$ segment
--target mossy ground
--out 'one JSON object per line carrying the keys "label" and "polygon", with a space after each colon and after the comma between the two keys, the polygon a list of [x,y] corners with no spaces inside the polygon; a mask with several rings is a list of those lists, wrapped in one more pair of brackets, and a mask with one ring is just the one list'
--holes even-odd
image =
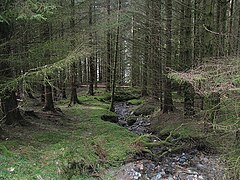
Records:
{"label": "mossy ground", "polygon": [[126,101],[129,103],[127,104],[134,105],[139,105],[144,103],[144,100],[142,99],[133,99]]}
{"label": "mossy ground", "polygon": [[[142,150],[143,146],[138,146],[138,137],[134,134],[123,128],[113,123],[102,121],[101,116],[105,114],[113,114],[109,110],[109,104],[108,100],[109,94],[99,90],[94,97],[83,95],[79,96],[82,105],[75,105],[68,108],[68,101],[64,101],[58,102],[58,106],[63,110],[63,114],[57,114],[38,111],[35,113],[41,119],[29,119],[34,124],[29,127],[8,127],[9,133],[12,133],[9,139],[5,141],[1,141],[0,148],[0,179],[93,179],[93,175],[97,176],[101,176],[107,179],[102,173],[106,169],[118,166],[138,152]],[[221,108],[214,122],[207,121],[207,111],[198,111],[197,116],[189,118],[184,117],[183,112],[183,99],[176,93],[174,93],[174,103],[176,108],[174,113],[164,114],[157,110],[159,108],[158,104],[153,104],[155,111],[152,116],[151,129],[154,132],[162,139],[167,137],[171,132],[173,139],[178,141],[180,146],[176,150],[185,150],[193,148],[197,148],[200,150],[217,153],[225,159],[227,167],[229,167],[229,177],[237,179],[240,175],[240,147],[236,143],[235,132],[240,126],[239,120],[240,104],[239,99],[231,98],[222,99],[222,103]],[[133,96],[134,99],[129,101],[135,104],[142,106],[149,104],[147,100],[141,100],[137,99]],[[127,90],[128,94],[131,94],[131,90]],[[121,94],[121,90],[117,93]]]}
{"label": "mossy ground", "polygon": [[129,101],[133,103],[134,104],[135,102],[135,105],[140,105],[138,106],[134,109],[133,114],[137,116],[141,115],[148,116],[146,115],[151,115],[154,111],[160,108],[160,102],[159,102],[154,99],[148,99],[144,101],[142,100],[131,100]]}
{"label": "mossy ground", "polygon": [[216,153],[223,158],[223,160],[227,162],[226,164],[227,172],[227,179],[240,179],[240,150],[239,141],[237,145],[236,134],[236,130],[239,130],[240,126],[240,121],[239,117],[240,113],[240,101],[239,96],[233,98],[232,96],[226,97],[221,99],[221,104],[220,109],[213,121],[208,119],[209,118],[208,114],[212,111],[206,109],[202,111],[199,108],[195,117],[185,117],[183,111],[183,102],[182,98],[176,93],[174,93],[174,104],[176,108],[173,113],[165,114],[161,114],[163,112],[157,111],[152,115],[151,130],[160,137],[167,137],[171,133],[174,139],[180,140],[178,145],[180,145],[180,150],[185,150],[195,148],[208,153]]}
{"label": "mossy ground", "polygon": [[5,141],[1,141],[0,150],[0,179],[65,179],[69,178],[76,179],[91,179],[93,174],[97,175],[105,169],[109,167],[119,166],[129,158],[133,156],[138,149],[133,144],[136,138],[136,135],[117,125],[109,122],[102,121],[100,117],[104,114],[109,113],[109,104],[99,101],[100,96],[83,96],[79,97],[82,104],[67,108],[68,102],[63,100],[59,105],[65,115],[57,115],[50,113],[36,112],[40,119],[33,120],[33,127],[13,127],[8,130],[12,137]]}

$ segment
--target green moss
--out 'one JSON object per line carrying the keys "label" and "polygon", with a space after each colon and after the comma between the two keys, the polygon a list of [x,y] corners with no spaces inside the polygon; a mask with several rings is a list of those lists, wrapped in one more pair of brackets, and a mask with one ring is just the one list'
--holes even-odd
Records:
{"label": "green moss", "polygon": [[[91,173],[94,171],[100,171],[111,166],[117,166],[121,164],[136,153],[137,149],[132,147],[137,137],[137,136],[124,128],[112,123],[100,120],[102,115],[111,113],[108,109],[108,104],[100,101],[95,97],[83,96],[79,98],[83,104],[79,105],[75,105],[69,108],[63,103],[60,107],[68,118],[69,123],[67,128],[51,129],[37,132],[31,136],[31,140],[27,139],[11,140],[4,142],[5,144],[1,150],[0,161],[0,179],[46,179],[65,179],[69,178],[76,179],[91,179]],[[12,154],[10,157],[8,153]]]}
{"label": "green moss", "polygon": [[173,136],[178,137],[180,137],[182,139],[189,138],[202,137],[203,135],[203,133],[200,127],[194,123],[188,123],[184,125],[176,123],[174,124],[169,124],[165,126],[161,126],[157,128],[160,129],[160,135],[166,135],[173,131]]}
{"label": "green moss", "polygon": [[36,140],[41,143],[50,144],[54,144],[64,140],[66,138],[67,138],[69,133],[64,133],[66,132],[61,133],[57,132],[47,132],[43,134],[38,134],[34,137],[35,139]]}
{"label": "green moss", "polygon": [[130,126],[134,124],[137,120],[137,116],[130,116],[128,117],[127,118],[127,124]]}
{"label": "green moss", "polygon": [[133,112],[134,115],[137,116],[142,115],[147,116],[145,115],[150,115],[154,112],[157,107],[156,104],[152,103],[145,103],[147,104],[143,104],[136,108]]}
{"label": "green moss", "polygon": [[139,105],[144,103],[144,100],[140,99],[131,99],[133,100],[128,100],[128,104],[133,105]]}
{"label": "green moss", "polygon": [[7,146],[1,145],[0,146],[0,154],[4,155],[2,156],[7,156],[7,157],[12,155],[12,153],[5,147]]}

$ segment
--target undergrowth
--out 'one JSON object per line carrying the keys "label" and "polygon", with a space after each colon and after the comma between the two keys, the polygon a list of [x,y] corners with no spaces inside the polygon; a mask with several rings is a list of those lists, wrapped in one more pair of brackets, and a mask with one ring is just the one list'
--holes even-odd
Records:
{"label": "undergrowth", "polygon": [[81,96],[79,98],[82,104],[67,108],[68,101],[63,101],[58,104],[68,118],[73,119],[68,129],[61,129],[61,127],[55,127],[54,132],[50,126],[48,130],[43,132],[39,131],[31,135],[31,140],[26,140],[22,137],[18,139],[11,139],[1,142],[0,151],[0,179],[70,179],[91,179],[94,174],[98,173],[107,168],[111,167],[115,167],[120,165],[129,158],[133,156],[138,150],[134,145],[137,136],[124,128],[109,122],[102,121],[100,117],[104,114],[109,113],[109,103],[99,101],[99,97]]}

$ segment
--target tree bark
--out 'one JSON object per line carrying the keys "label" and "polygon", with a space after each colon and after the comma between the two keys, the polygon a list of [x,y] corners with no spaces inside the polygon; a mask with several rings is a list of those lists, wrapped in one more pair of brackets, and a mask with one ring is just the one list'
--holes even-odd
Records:
{"label": "tree bark", "polygon": [[[184,37],[185,41],[183,45],[184,45],[184,50],[185,48],[184,55],[185,59],[183,61],[183,66],[185,71],[188,71],[193,65],[192,48],[191,43],[192,45],[192,20],[191,13],[192,15],[191,8],[191,0],[184,0],[186,5],[185,9],[184,7],[184,11],[185,19],[184,17],[185,24],[184,33]],[[194,105],[194,95],[195,97],[194,89],[191,83],[185,82],[184,87],[184,114],[187,116],[191,116],[195,114]]]}
{"label": "tree bark", "polygon": [[[24,119],[20,113],[16,97],[15,90],[6,89],[0,96],[1,96],[1,106],[4,116],[5,124],[10,125],[25,125],[25,123]],[[8,24],[4,22],[0,22],[0,41],[2,42],[6,42],[6,45],[1,47],[0,48],[1,59],[0,66],[0,74],[1,80],[0,78],[0,83],[2,82],[6,83],[8,79],[12,79],[13,77],[13,73],[12,69],[8,63],[9,62],[5,62],[5,58],[7,59],[11,52],[9,41],[12,33],[12,29],[9,24]]]}
{"label": "tree bark", "polygon": [[48,81],[50,81],[51,78],[49,77],[47,77],[47,80],[45,82],[45,105],[44,103],[43,111],[55,111],[53,99],[53,95],[52,88]]}
{"label": "tree bark", "polygon": [[5,123],[7,125],[26,125],[26,122],[23,117],[20,113],[20,112],[18,108],[18,104],[16,99],[16,95],[14,91],[8,91],[6,92],[5,93],[5,98],[4,96],[1,100],[1,104],[4,115]]}
{"label": "tree bark", "polygon": [[[90,70],[89,75],[90,75],[89,82],[89,87],[88,94],[92,96],[94,95],[94,79],[95,73],[94,58],[92,53],[91,56],[89,58],[89,72]],[[91,28],[93,24],[92,9],[93,9],[92,6],[92,0],[91,0],[89,6],[89,24],[90,28],[89,37],[89,44],[92,49],[93,47],[93,39],[92,28]]]}
{"label": "tree bark", "polygon": [[78,99],[77,92],[76,76],[76,65],[75,61],[72,65],[71,76],[71,96],[69,105],[70,107],[72,103],[75,104],[80,104],[80,100]]}
{"label": "tree bark", "polygon": [[[107,33],[107,56],[106,71],[106,91],[110,92],[111,88],[110,86],[111,82],[111,32],[108,28]],[[107,0],[107,9],[108,19],[108,23],[110,23],[110,20],[109,19],[111,14],[110,10],[111,12],[110,5],[111,1],[109,0]]]}
{"label": "tree bark", "polygon": [[114,102],[115,92],[116,80],[117,64],[119,49],[119,36],[120,32],[119,19],[121,7],[121,0],[118,0],[118,7],[117,22],[118,26],[117,24],[116,40],[115,45],[115,50],[114,65],[113,74],[112,87],[111,98],[110,111],[114,112],[115,108],[114,107]]}
{"label": "tree bark", "polygon": [[145,1],[146,5],[146,13],[145,30],[146,28],[145,35],[145,40],[144,51],[143,68],[143,72],[142,76],[143,74],[142,87],[142,96],[148,96],[148,65],[150,47],[149,42],[150,44],[149,29],[148,31],[149,27],[149,19],[148,21],[149,13],[149,0],[147,0]]}
{"label": "tree bark", "polygon": [[165,61],[166,67],[164,67],[165,80],[164,85],[164,94],[163,109],[163,113],[168,113],[172,111],[173,111],[173,101],[172,96],[171,81],[167,76],[168,71],[169,70],[165,69],[171,67],[172,63],[172,0],[166,0],[166,19],[167,17],[166,24],[166,39],[167,37],[166,44],[166,59]]}
{"label": "tree bark", "polygon": [[234,51],[233,52],[233,47],[234,41],[232,37],[233,27],[233,18],[235,17],[233,17],[235,2],[236,1],[232,0],[230,2],[230,16],[229,29],[228,44],[228,55],[232,55]]}
{"label": "tree bark", "polygon": [[[70,107],[72,103],[75,104],[77,103],[80,104],[80,102],[77,96],[77,73],[76,64],[74,61],[71,66],[71,96],[69,105]],[[71,8],[72,6],[71,15],[70,26],[73,38],[75,35],[75,8],[74,10],[75,6],[75,0],[71,0]],[[76,48],[75,47],[75,40],[74,38],[71,42],[72,49]]]}

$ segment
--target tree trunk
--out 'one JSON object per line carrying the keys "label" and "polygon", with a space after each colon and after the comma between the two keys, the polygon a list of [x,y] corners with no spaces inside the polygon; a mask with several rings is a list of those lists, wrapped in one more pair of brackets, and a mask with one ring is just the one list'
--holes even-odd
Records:
{"label": "tree trunk", "polygon": [[80,100],[78,99],[77,92],[76,76],[76,66],[75,61],[72,65],[71,76],[71,97],[69,105],[70,107],[72,103],[75,104],[80,104]]}
{"label": "tree trunk", "polygon": [[[92,96],[94,95],[94,77],[95,75],[94,58],[92,54],[91,55],[89,58],[89,72],[90,70],[89,75],[90,75],[89,82],[89,87],[88,94]],[[93,9],[92,6],[92,0],[91,1],[89,5],[89,24],[90,28],[89,37],[89,44],[92,49],[93,47],[93,39],[92,28],[91,28],[93,24],[92,9]]]}
{"label": "tree trunk", "polygon": [[[111,88],[110,86],[111,82],[111,33],[109,29],[107,31],[107,55],[106,70],[106,91],[110,92]],[[108,19],[108,23],[110,23],[110,19],[109,21],[110,15],[110,5],[111,1],[109,0],[107,0],[107,9]]]}
{"label": "tree trunk", "polygon": [[[72,103],[75,104],[77,103],[80,104],[80,102],[77,96],[77,81],[76,83],[77,79],[77,75],[76,64],[74,61],[71,66],[71,96],[69,105],[70,107]],[[75,35],[75,8],[74,10],[75,6],[75,0],[71,0],[71,8],[72,6],[71,14],[70,27],[72,34],[73,38]],[[75,39],[72,39],[71,42],[72,49],[76,48],[75,47]]]}
{"label": "tree trunk", "polygon": [[[47,76],[44,83],[45,87],[45,103],[43,109],[45,111],[55,111],[53,99],[53,93],[51,85],[49,83],[50,79],[51,80],[50,76]],[[51,40],[50,24],[47,22],[43,22],[42,27],[41,37],[42,41],[46,43],[47,42]],[[44,58],[49,61],[51,57],[51,53],[49,49],[47,48],[45,48],[43,54],[44,52]]]}
{"label": "tree trunk", "polygon": [[[183,8],[186,10],[184,10],[185,18],[184,17],[185,24],[184,37],[185,41],[183,45],[185,50],[184,53],[184,57],[185,57],[183,66],[185,71],[188,71],[193,66],[192,55],[192,45],[191,47],[192,41],[192,22],[191,13],[192,15],[191,8],[191,0],[184,0],[187,7]],[[195,114],[194,107],[194,89],[190,83],[186,82],[184,85],[184,114],[187,116],[191,116]]]}
{"label": "tree trunk", "polygon": [[152,5],[153,21],[154,19],[152,26],[151,25],[152,31],[152,46],[153,50],[152,65],[152,81],[151,85],[152,93],[152,97],[157,100],[162,99],[161,96],[161,89],[162,83],[161,85],[162,73],[162,56],[161,45],[162,41],[161,34],[161,25],[160,27],[161,19],[161,3],[160,1],[152,0]]}
{"label": "tree trunk", "polygon": [[163,113],[167,113],[173,111],[173,103],[172,96],[171,81],[167,76],[168,71],[167,70],[166,68],[171,67],[172,59],[172,0],[166,0],[166,19],[167,17],[166,26],[166,39],[167,37],[166,44],[166,59],[165,61],[166,67],[164,67],[165,80],[164,85],[164,94],[163,109]]}
{"label": "tree trunk", "polygon": [[[5,122],[8,125],[16,125],[20,124],[21,125],[25,125],[24,123],[26,122],[20,113],[16,97],[15,90],[12,90],[12,87],[11,90],[6,90],[2,92],[1,97],[1,105],[4,116]],[[2,80],[5,84],[7,79],[12,79],[13,75],[12,69],[8,63],[9,62],[4,62],[6,57],[6,59],[7,59],[11,52],[10,44],[6,43],[6,45],[0,47],[1,60],[0,65],[0,84]],[[12,30],[9,24],[2,22],[0,22],[0,40],[2,43],[10,41],[11,33]]]}
{"label": "tree trunk", "polygon": [[132,18],[132,42],[132,53],[131,70],[131,83],[133,87],[139,86],[140,84],[140,70],[139,59],[138,40],[138,29],[136,21],[137,16],[134,14]]}
{"label": "tree trunk", "polygon": [[67,99],[66,90],[66,82],[65,84],[66,78],[66,70],[65,69],[61,71],[60,74],[60,85],[59,86],[61,87],[59,87],[61,90],[61,98],[63,99]]}
{"label": "tree trunk", "polygon": [[195,95],[193,85],[188,82],[187,81],[184,85],[184,115],[187,116],[191,116],[195,114],[194,105],[194,97]]}
{"label": "tree trunk", "polygon": [[220,105],[221,99],[219,92],[213,92],[209,95],[208,99],[209,109],[209,118],[212,123],[216,123],[215,120],[216,122],[216,117],[220,109]]}
{"label": "tree trunk", "polygon": [[118,26],[117,27],[116,37],[115,50],[114,65],[113,74],[112,87],[111,98],[110,111],[114,112],[115,108],[114,107],[114,102],[115,92],[116,80],[117,64],[119,49],[119,36],[120,32],[119,19],[121,7],[121,0],[118,0],[118,7],[117,22]]}
{"label": "tree trunk", "polygon": [[5,98],[4,96],[1,100],[1,104],[4,116],[6,126],[7,125],[26,125],[26,122],[20,113],[20,112],[18,108],[18,104],[16,99],[16,95],[14,91],[6,91],[5,94]]}
{"label": "tree trunk", "polygon": [[234,8],[235,2],[236,1],[232,0],[230,2],[230,13],[229,11],[230,15],[229,29],[228,44],[228,55],[232,55],[233,51],[234,53],[233,49],[234,39],[232,36],[233,28],[233,20],[234,16],[233,18]]}
{"label": "tree trunk", "polygon": [[47,79],[45,83],[45,103],[43,109],[45,111],[55,111],[53,99],[53,95],[52,88],[48,81],[52,78],[48,77],[47,78]]}
{"label": "tree trunk", "polygon": [[150,44],[149,29],[148,31],[149,27],[149,19],[148,21],[149,13],[149,0],[147,0],[145,1],[146,5],[146,18],[145,25],[146,29],[145,36],[144,55],[143,64],[143,72],[142,76],[143,74],[142,87],[142,96],[148,96],[148,66],[149,53],[150,47],[149,42]]}

